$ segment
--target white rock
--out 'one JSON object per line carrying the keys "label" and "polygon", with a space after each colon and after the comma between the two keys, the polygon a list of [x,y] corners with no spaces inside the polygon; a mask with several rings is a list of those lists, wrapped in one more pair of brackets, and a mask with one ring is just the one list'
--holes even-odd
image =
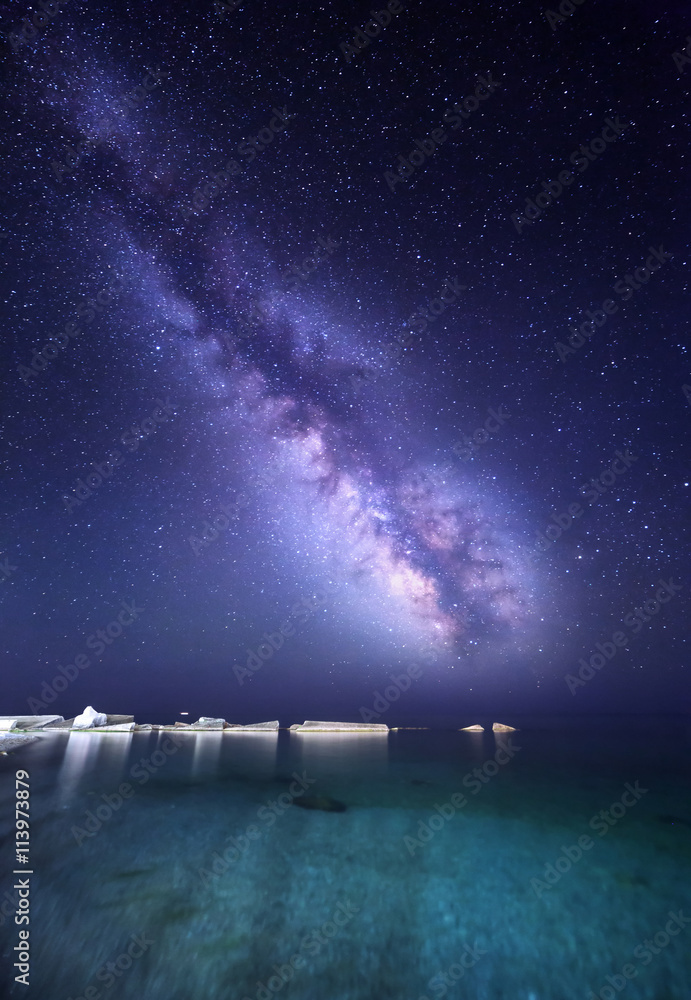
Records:
{"label": "white rock", "polygon": [[108,732],[132,732],[135,728],[135,722],[124,723],[101,726],[97,727],[99,731]]}
{"label": "white rock", "polygon": [[308,719],[302,725],[298,725],[295,729],[291,726],[291,730],[299,732],[367,732],[388,733],[389,729],[387,725],[383,724],[313,721]]}
{"label": "white rock", "polygon": [[277,732],[279,728],[279,724],[278,720],[246,725],[234,725],[227,727],[234,732],[243,731],[248,732],[252,731],[271,732]]}
{"label": "white rock", "polygon": [[51,715],[37,716],[18,716],[14,717],[6,716],[0,716],[0,731],[7,731],[12,728],[9,724],[13,721],[16,723],[16,727],[20,730],[37,729],[58,722],[63,722],[64,720],[62,716]]}
{"label": "white rock", "polygon": [[73,729],[86,729],[99,726],[104,726],[107,722],[107,714],[96,712],[91,706],[87,706],[83,712],[74,719],[72,726]]}

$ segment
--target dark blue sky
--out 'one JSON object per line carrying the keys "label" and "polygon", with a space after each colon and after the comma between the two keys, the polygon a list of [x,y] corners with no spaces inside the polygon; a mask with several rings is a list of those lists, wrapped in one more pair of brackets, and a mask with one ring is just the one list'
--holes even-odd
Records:
{"label": "dark blue sky", "polygon": [[537,4],[514,3],[463,11],[436,4],[396,4],[375,23],[366,4],[280,5],[247,1],[233,10],[211,3],[189,10],[156,3],[50,7],[46,17],[20,2],[3,5],[3,285],[1,605],[4,712],[100,710],[135,713],[140,721],[172,721],[181,710],[244,722],[262,718],[355,717],[416,663],[421,673],[380,718],[391,725],[511,712],[687,711],[689,426],[688,303],[689,194],[687,16],[680,4],[658,12],[648,3],[583,3],[561,21]]}

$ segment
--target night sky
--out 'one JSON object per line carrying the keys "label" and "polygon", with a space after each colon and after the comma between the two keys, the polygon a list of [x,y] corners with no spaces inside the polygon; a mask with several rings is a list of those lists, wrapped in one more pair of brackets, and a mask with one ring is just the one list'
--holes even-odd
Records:
{"label": "night sky", "polygon": [[357,719],[398,675],[400,696],[372,722],[457,725],[519,713],[691,711],[687,669],[690,370],[688,362],[689,106],[691,20],[685,3],[587,1],[548,8],[525,2],[462,5],[240,2],[184,4],[65,2],[34,6],[2,4],[2,359],[1,712],[76,714],[86,706],[151,722],[218,714],[233,722]]}

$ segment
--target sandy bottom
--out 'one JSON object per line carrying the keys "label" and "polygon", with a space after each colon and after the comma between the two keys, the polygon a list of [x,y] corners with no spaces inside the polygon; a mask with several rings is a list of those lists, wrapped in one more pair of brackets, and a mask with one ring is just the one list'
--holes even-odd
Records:
{"label": "sandy bottom", "polygon": [[[625,1000],[689,1000],[691,990],[691,909],[691,808],[688,798],[688,749],[651,761],[627,746],[596,767],[595,755],[559,754],[543,735],[523,731],[512,739],[520,751],[495,757],[499,744],[488,734],[396,735],[381,737],[187,735],[172,753],[163,753],[161,737],[76,734],[45,739],[1,760],[2,828],[8,870],[13,862],[9,801],[16,767],[28,768],[32,785],[31,987],[9,981],[4,995],[60,1000],[101,997],[158,1000],[265,1000],[278,994],[292,1000],[374,1000],[449,996],[477,1000],[586,1000],[624,995]],[[4,967],[17,940],[15,926],[4,918]],[[118,805],[120,783],[127,782],[133,793]],[[298,808],[301,796],[316,808]]]}

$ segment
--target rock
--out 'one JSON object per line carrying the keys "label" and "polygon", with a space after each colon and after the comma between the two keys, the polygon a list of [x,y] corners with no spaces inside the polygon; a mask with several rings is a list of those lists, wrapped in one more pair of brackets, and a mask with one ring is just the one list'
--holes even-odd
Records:
{"label": "rock", "polygon": [[[191,730],[223,730],[225,725],[225,720],[223,719],[206,717],[201,717],[198,721],[189,725],[188,728]],[[176,727],[178,727],[178,723],[175,723]]]}
{"label": "rock", "polygon": [[328,796],[302,796],[294,798],[294,804],[304,809],[334,812],[344,812],[347,808],[345,804]]}
{"label": "rock", "polygon": [[0,731],[8,731],[14,727],[5,724],[7,723],[14,722],[17,729],[22,731],[38,729],[60,722],[64,722],[63,717],[51,715],[41,716],[18,716],[12,717],[0,717]]}
{"label": "rock", "polygon": [[479,732],[485,732],[482,726],[478,724],[466,727],[458,731]]}
{"label": "rock", "polygon": [[177,721],[176,721],[173,728],[179,729],[183,728],[187,729],[190,728],[190,724]]}
{"label": "rock", "polygon": [[333,722],[305,721],[302,725],[292,726],[290,727],[292,731],[301,732],[364,732],[389,733],[388,725],[382,724],[348,723]]}
{"label": "rock", "polygon": [[134,715],[107,715],[106,717],[108,725],[121,725],[127,723],[134,723]]}
{"label": "rock", "polygon": [[107,721],[107,716],[103,713],[96,712],[91,706],[87,706],[83,712],[75,718],[72,724],[72,729],[85,729],[103,726]]}
{"label": "rock", "polygon": [[279,727],[279,722],[276,720],[274,721],[245,725],[235,725],[227,724],[227,727],[235,731],[278,731]]}
{"label": "rock", "polygon": [[26,745],[37,741],[40,737],[29,735],[17,735],[13,732],[12,734],[0,735],[0,753],[8,753],[21,748]]}
{"label": "rock", "polygon": [[659,815],[656,817],[659,822],[670,825],[675,825],[684,826],[691,829],[691,821],[674,815]]}
{"label": "rock", "polygon": [[509,726],[494,722],[492,728],[493,732],[503,732],[518,731],[513,727]]}
{"label": "rock", "polygon": [[95,727],[96,731],[103,732],[131,732],[135,730],[135,723],[133,722],[129,722],[111,725],[112,724],[107,724],[104,726]]}
{"label": "rock", "polygon": [[75,720],[74,718],[50,723],[43,727],[45,731],[66,731],[71,730]]}

